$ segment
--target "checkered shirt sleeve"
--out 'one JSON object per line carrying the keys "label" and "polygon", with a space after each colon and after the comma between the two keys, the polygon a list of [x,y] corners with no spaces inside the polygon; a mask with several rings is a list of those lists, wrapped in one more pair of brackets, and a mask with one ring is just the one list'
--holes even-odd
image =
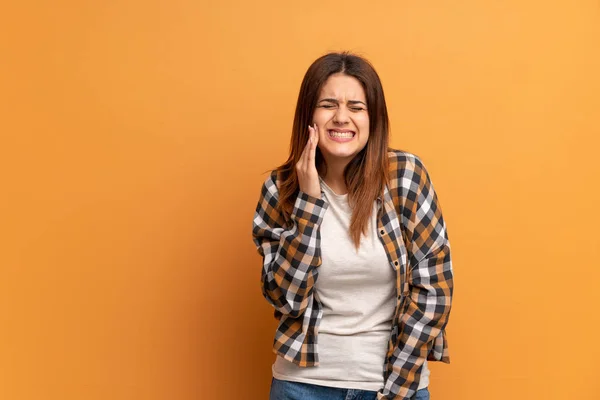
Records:
{"label": "checkered shirt sleeve", "polygon": [[[312,292],[318,273],[317,268],[321,263],[319,228],[328,206],[326,201],[299,191],[291,216],[291,221],[286,222],[277,208],[279,196],[276,184],[276,172],[272,172],[263,185],[254,216],[252,235],[258,252],[263,258],[263,266],[261,274],[262,292],[267,301],[281,314],[293,318],[299,318],[313,303]],[[307,325],[307,321],[302,325]]]}

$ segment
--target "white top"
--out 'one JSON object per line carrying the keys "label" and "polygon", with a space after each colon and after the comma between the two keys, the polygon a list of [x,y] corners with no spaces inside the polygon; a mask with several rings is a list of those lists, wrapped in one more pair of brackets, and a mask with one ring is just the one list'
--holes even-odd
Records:
{"label": "white top", "polygon": [[[312,367],[300,367],[278,356],[272,368],[273,375],[276,379],[343,388],[377,391],[384,386],[383,376],[385,359],[396,302],[395,272],[389,263],[383,246],[377,234],[377,200],[374,205],[367,236],[362,235],[358,253],[349,234],[352,211],[348,203],[348,194],[338,195],[321,179],[321,186],[329,204],[320,227],[322,263],[315,286],[316,295],[323,306],[323,315],[318,327],[317,340],[319,365]],[[425,362],[418,389],[426,388],[429,383],[429,371]]]}

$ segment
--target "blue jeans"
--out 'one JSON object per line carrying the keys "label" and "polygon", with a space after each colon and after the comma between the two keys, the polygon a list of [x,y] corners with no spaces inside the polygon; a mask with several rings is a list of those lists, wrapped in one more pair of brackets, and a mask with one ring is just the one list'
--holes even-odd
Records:
{"label": "blue jeans", "polygon": [[[305,383],[279,380],[273,377],[272,381],[270,395],[270,400],[377,400],[377,392],[365,390],[336,388]],[[418,390],[412,398],[414,400],[430,400],[428,388],[423,389]]]}

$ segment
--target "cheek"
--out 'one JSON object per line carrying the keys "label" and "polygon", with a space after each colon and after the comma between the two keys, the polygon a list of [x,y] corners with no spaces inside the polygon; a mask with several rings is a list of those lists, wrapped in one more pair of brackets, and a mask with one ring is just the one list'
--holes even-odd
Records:
{"label": "cheek", "polygon": [[363,115],[365,116],[358,117],[355,122],[359,129],[365,133],[368,133],[369,131],[369,119],[368,115]]}
{"label": "cheek", "polygon": [[322,109],[318,109],[314,112],[313,117],[313,121],[319,125],[323,125],[329,120],[328,113]]}

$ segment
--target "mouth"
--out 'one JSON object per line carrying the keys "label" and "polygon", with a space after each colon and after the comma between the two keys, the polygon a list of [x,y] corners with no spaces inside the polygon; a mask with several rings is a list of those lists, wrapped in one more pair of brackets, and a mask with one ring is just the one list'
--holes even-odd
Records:
{"label": "mouth", "polygon": [[348,130],[328,130],[328,134],[329,138],[335,141],[340,142],[346,142],[352,140],[353,138],[356,134],[354,131]]}

